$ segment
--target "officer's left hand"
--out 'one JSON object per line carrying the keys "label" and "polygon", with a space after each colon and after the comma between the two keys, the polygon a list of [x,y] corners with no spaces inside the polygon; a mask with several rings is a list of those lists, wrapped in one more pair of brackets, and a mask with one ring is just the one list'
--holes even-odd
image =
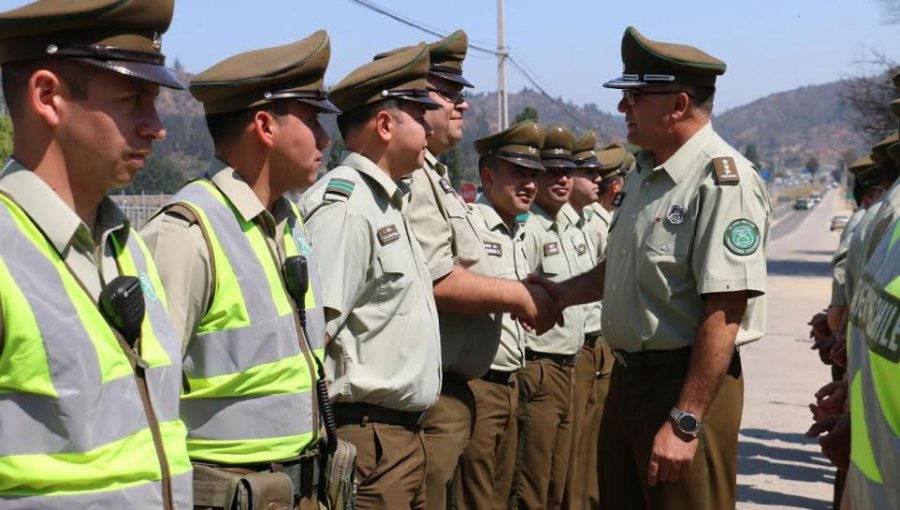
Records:
{"label": "officer's left hand", "polygon": [[686,477],[689,472],[690,465],[698,447],[698,438],[687,436],[676,429],[672,421],[667,419],[656,435],[654,439],[648,471],[648,482],[649,486],[655,486],[659,483],[674,482]]}
{"label": "officer's left hand", "polygon": [[809,438],[819,437],[819,443],[823,453],[838,469],[848,470],[850,461],[851,431],[850,415],[845,414],[838,416],[830,416],[813,424],[805,435]]}

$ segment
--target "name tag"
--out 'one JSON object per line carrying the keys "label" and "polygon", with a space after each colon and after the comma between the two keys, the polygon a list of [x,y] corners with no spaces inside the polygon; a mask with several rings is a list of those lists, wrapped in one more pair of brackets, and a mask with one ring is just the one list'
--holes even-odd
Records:
{"label": "name tag", "polygon": [[560,252],[559,244],[556,242],[550,242],[544,244],[543,248],[543,252],[544,256],[549,256],[559,254]]}
{"label": "name tag", "polygon": [[393,242],[399,239],[400,235],[397,229],[394,225],[390,225],[382,228],[377,231],[377,235],[379,242],[382,246]]}
{"label": "name tag", "polygon": [[484,242],[484,248],[488,255],[498,257],[502,257],[502,246],[498,243],[488,242]]}

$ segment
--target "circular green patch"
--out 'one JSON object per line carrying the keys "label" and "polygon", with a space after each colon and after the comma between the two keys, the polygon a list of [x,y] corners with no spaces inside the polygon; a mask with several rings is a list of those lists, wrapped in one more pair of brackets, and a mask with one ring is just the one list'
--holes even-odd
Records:
{"label": "circular green patch", "polygon": [[724,236],[724,242],[727,248],[734,254],[744,256],[754,253],[759,247],[761,240],[760,234],[758,228],[751,220],[741,218],[731,222],[726,229]]}

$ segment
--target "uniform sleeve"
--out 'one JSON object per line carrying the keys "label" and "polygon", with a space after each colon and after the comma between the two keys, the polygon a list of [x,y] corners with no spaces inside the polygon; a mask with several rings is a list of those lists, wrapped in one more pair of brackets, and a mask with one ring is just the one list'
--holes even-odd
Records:
{"label": "uniform sleeve", "polygon": [[208,248],[199,225],[172,214],[160,214],[143,227],[141,234],[155,262],[166,293],[170,317],[176,332],[180,334],[183,354],[186,350],[195,331],[206,312],[211,296],[211,290],[213,279]]}
{"label": "uniform sleeve", "polygon": [[451,272],[453,268],[452,232],[451,227],[440,206],[439,202],[425,169],[414,171],[411,176],[409,202],[407,214],[413,233],[420,245],[433,281],[441,278]]}
{"label": "uniform sleeve", "polygon": [[333,338],[341,324],[353,308],[364,288],[371,261],[374,240],[370,238],[365,220],[350,211],[345,202],[331,202],[313,210],[305,219],[306,227],[312,248],[321,262],[319,268],[326,322],[326,333]]}
{"label": "uniform sleeve", "polygon": [[846,275],[847,257],[850,240],[853,236],[852,232],[845,231],[842,236],[838,247],[832,259],[832,293],[830,305],[837,306],[847,306],[846,293]]}
{"label": "uniform sleeve", "polygon": [[766,250],[770,217],[767,197],[755,189],[756,183],[711,185],[700,187],[701,209],[697,219],[691,263],[699,295],[722,292],[750,291],[753,296],[764,294],[766,290]]}

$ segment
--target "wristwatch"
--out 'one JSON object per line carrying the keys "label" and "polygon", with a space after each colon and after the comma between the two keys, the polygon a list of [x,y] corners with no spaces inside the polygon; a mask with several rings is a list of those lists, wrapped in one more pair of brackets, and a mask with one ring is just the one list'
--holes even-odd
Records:
{"label": "wristwatch", "polygon": [[685,434],[693,437],[697,437],[701,428],[701,422],[694,414],[680,410],[677,406],[673,406],[670,411],[669,416],[674,422],[678,429]]}

